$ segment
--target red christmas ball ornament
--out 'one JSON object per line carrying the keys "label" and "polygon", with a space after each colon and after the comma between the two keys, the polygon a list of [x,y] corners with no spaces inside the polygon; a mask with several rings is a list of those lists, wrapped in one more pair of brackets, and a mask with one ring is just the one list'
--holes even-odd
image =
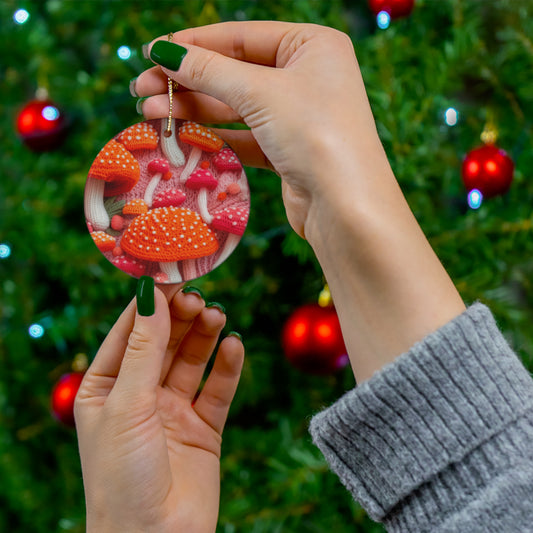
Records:
{"label": "red christmas ball ornament", "polygon": [[317,304],[308,304],[299,308],[291,314],[284,326],[282,334],[282,344],[286,357],[293,366],[307,373],[321,375],[330,374],[344,367],[349,362],[337,314],[333,306],[322,307]]}
{"label": "red christmas ball ornament", "polygon": [[26,146],[35,151],[46,151],[58,148],[65,138],[66,132],[66,121],[64,115],[54,103],[48,99],[37,99],[31,101],[23,107],[17,117],[16,124],[17,133],[20,137]]}
{"label": "red christmas ball ornament", "polygon": [[462,165],[462,179],[467,191],[471,191],[475,189],[479,190],[485,199],[487,198],[506,193],[510,186],[513,178],[514,164],[512,160],[505,151],[492,144],[487,144],[470,151],[466,156]]}
{"label": "red christmas ball ornament", "polygon": [[387,12],[392,20],[410,15],[414,7],[415,0],[369,0],[369,7],[376,17],[381,12]]}
{"label": "red christmas ball ornament", "polygon": [[74,401],[84,375],[82,372],[72,372],[62,376],[53,388],[51,396],[51,406],[54,416],[65,425],[74,426]]}

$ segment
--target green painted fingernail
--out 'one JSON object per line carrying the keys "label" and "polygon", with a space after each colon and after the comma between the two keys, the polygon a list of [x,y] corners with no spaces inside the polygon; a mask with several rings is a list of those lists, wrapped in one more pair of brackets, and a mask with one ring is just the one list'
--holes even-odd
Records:
{"label": "green painted fingernail", "polygon": [[187,49],[172,42],[161,40],[155,42],[150,51],[150,59],[154,62],[170,70],[175,71],[179,69],[184,58],[187,53]]}
{"label": "green painted fingernail", "polygon": [[137,309],[140,316],[152,316],[155,312],[154,289],[155,285],[153,277],[143,276],[139,278],[137,286],[136,298],[137,300]]}
{"label": "green painted fingernail", "polygon": [[182,289],[182,291],[184,294],[188,294],[190,293],[198,295],[199,297],[203,299],[205,297],[204,296],[201,290],[195,287],[191,286],[187,286]]}
{"label": "green painted fingernail", "polygon": [[226,312],[226,311],[225,307],[221,304],[217,302],[210,302],[206,304],[207,309],[208,308],[216,308],[220,310],[221,312],[225,314]]}
{"label": "green painted fingernail", "polygon": [[149,59],[149,47],[150,43],[144,43],[142,46],[142,54],[145,59]]}
{"label": "green painted fingernail", "polygon": [[227,336],[233,336],[237,338],[242,342],[243,338],[241,334],[235,331],[230,331]]}
{"label": "green painted fingernail", "polygon": [[138,98],[139,96],[136,91],[135,85],[136,83],[137,77],[133,78],[132,78],[129,83],[129,91],[131,95],[132,96]]}
{"label": "green painted fingernail", "polygon": [[143,115],[143,111],[142,108],[144,102],[147,98],[146,97],[142,97],[137,100],[136,106],[136,110],[138,114]]}

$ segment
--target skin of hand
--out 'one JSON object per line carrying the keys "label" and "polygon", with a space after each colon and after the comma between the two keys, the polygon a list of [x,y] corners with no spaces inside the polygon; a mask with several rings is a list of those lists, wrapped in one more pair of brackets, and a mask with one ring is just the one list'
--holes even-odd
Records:
{"label": "skin of hand", "polygon": [[108,335],[84,377],[75,402],[75,413],[86,498],[88,532],[177,532],[198,533],[215,531],[218,514],[220,482],[219,463],[223,427],[240,376],[244,355],[243,343],[235,336],[226,337],[220,344],[213,367],[199,395],[198,390],[206,367],[227,318],[217,307],[206,307],[202,298],[194,293],[185,294],[175,288],[166,294],[155,288],[155,314],[142,317],[137,311],[135,298],[126,308]]}
{"label": "skin of hand", "polygon": [[452,282],[429,244],[405,200],[391,169],[379,138],[351,40],[344,34],[333,29],[314,25],[261,21],[224,23],[174,32],[173,41],[188,50],[176,72],[158,65],[140,74],[134,85],[136,95],[148,98],[141,105],[146,118],[164,117],[168,114],[167,75],[179,83],[182,89],[175,94],[174,116],[197,121],[215,123],[244,122],[249,130],[220,129],[221,134],[245,165],[272,168],[281,177],[283,199],[289,222],[297,233],[308,240],[319,260],[331,290],[356,380],[363,381],[424,337],[464,311],[465,307]]}

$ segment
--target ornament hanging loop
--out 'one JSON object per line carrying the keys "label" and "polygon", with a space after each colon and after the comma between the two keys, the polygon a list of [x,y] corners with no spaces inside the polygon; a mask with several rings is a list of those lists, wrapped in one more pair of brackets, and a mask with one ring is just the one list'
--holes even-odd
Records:
{"label": "ornament hanging loop", "polygon": [[[178,89],[178,84],[173,80],[169,76],[168,81],[168,87],[169,109],[169,113],[167,121],[167,125],[166,129],[163,134],[166,137],[170,137],[172,134],[172,125],[173,103],[173,92]],[[173,33],[168,33],[168,41],[172,41]]]}

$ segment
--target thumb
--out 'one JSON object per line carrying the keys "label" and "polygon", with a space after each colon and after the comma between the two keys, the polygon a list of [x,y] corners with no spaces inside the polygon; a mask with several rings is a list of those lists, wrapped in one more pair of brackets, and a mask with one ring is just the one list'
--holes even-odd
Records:
{"label": "thumb", "polygon": [[155,288],[153,278],[146,276],[139,278],[136,301],[137,307],[134,325],[129,337],[128,342],[114,388],[123,392],[135,391],[140,393],[153,391],[159,382],[164,358],[170,337],[170,314],[167,300],[163,292]]}
{"label": "thumb", "polygon": [[158,40],[153,43],[149,53],[150,59],[162,67],[163,72],[169,77],[190,90],[200,92],[213,97],[226,104],[237,112],[240,116],[244,117],[250,114],[250,110],[246,110],[244,106],[252,101],[249,97],[251,93],[255,93],[258,82],[265,84],[264,76],[268,71],[265,67],[245,62],[225,56],[217,52],[189,44],[184,46],[164,40]]}

